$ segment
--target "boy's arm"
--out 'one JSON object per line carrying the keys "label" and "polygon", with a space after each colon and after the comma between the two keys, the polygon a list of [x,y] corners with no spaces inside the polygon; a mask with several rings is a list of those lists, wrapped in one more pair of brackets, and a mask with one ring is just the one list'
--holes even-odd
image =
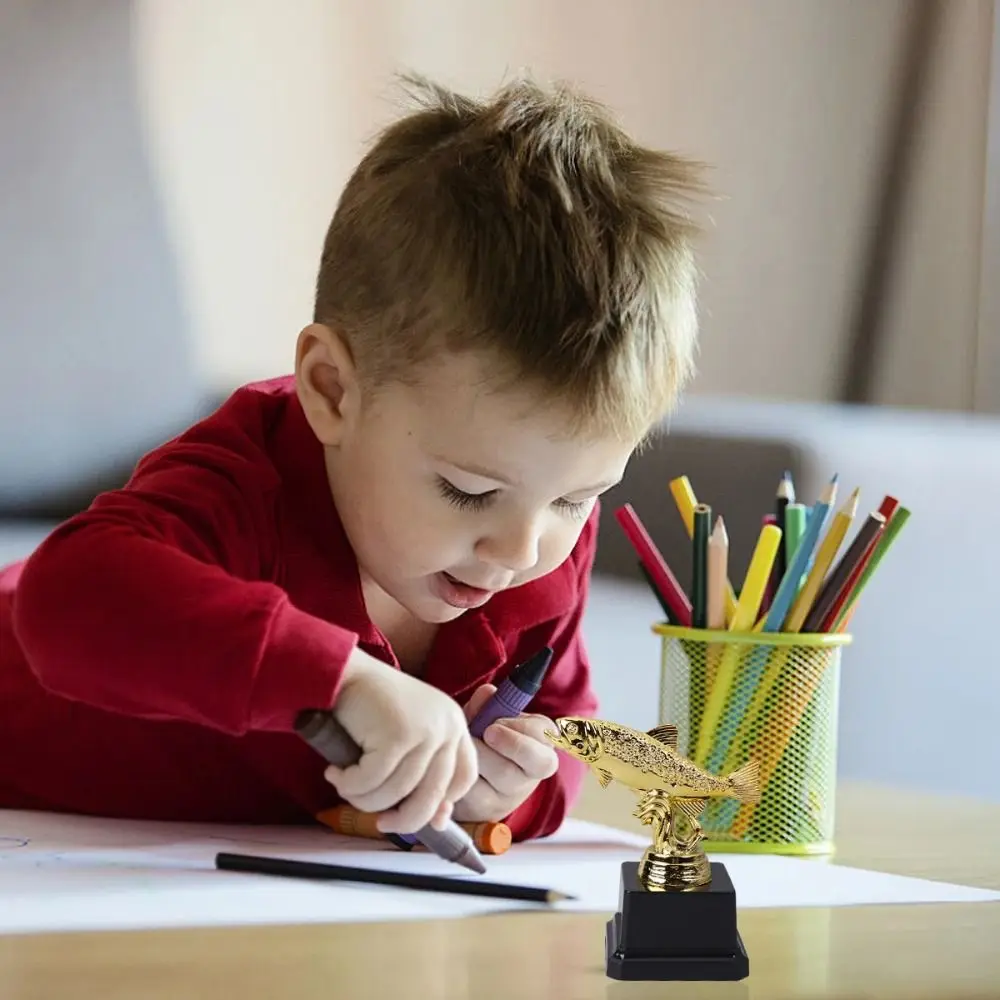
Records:
{"label": "boy's arm", "polygon": [[357,636],[294,608],[282,588],[261,580],[274,555],[276,530],[273,507],[277,476],[246,438],[230,429],[208,427],[166,447],[141,463],[127,488],[102,495],[89,508],[57,529],[27,561],[16,589],[13,625],[30,667],[47,691],[106,710],[148,719],[188,721],[238,735],[254,729],[288,730],[301,707],[332,705],[346,661],[354,649]]}
{"label": "boy's arm", "polygon": [[[582,635],[581,624],[589,590],[590,575],[596,546],[598,512],[596,508],[584,528],[572,557],[576,562],[579,598],[572,612],[561,621],[549,643],[553,651],[553,658],[542,687],[527,711],[554,719],[561,716],[593,717],[599,705],[591,685],[590,668]],[[549,835],[559,828],[576,799],[586,773],[586,765],[564,753],[558,752],[559,765],[556,774],[540,783],[526,800],[505,819],[515,840],[521,841]]]}

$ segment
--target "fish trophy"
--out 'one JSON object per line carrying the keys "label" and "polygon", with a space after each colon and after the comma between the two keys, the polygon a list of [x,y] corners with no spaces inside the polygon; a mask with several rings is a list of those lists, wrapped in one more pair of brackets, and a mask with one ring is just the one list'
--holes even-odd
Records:
{"label": "fish trophy", "polygon": [[632,789],[640,798],[633,814],[652,829],[652,843],[639,862],[622,863],[620,908],[607,926],[606,950],[609,976],[620,979],[692,980],[741,979],[748,975],[750,965],[737,929],[735,890],[723,864],[710,863],[704,852],[699,816],[710,798],[735,798],[742,802],[757,802],[760,794],[758,764],[752,760],[728,776],[714,776],[679,754],[677,728],[666,723],[645,733],[613,722],[566,716],[555,721],[559,732],[546,731],[546,736],[555,747],[588,765],[604,789],[614,780]]}

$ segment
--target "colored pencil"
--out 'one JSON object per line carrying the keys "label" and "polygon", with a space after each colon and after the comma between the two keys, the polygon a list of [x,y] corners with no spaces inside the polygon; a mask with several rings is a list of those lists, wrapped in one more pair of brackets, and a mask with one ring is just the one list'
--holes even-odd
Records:
{"label": "colored pencil", "polygon": [[[728,580],[729,539],[721,514],[717,519],[708,543],[708,583],[707,626],[709,630],[721,631],[726,629],[726,587]],[[707,649],[704,687],[706,698],[711,689],[724,647],[718,643],[711,643]],[[694,724],[697,720],[692,717],[692,732],[697,728]],[[689,712],[693,704],[693,700],[689,705]]]}
{"label": "colored pencil", "polygon": [[463,894],[546,903],[550,903],[574,898],[560,892],[541,888],[450,877],[353,867],[305,861],[229,853],[218,853],[215,860],[217,869],[258,874],[383,885],[427,891]]}
{"label": "colored pencil", "polygon": [[910,512],[906,507],[898,505],[883,531],[854,588],[833,627],[834,632],[840,630],[846,617],[852,613],[861,594],[888,550],[910,517]]}
{"label": "colored pencil", "polygon": [[692,624],[694,628],[707,628],[707,578],[708,542],[711,525],[712,508],[703,502],[695,506],[694,515],[692,545],[692,586],[691,591],[692,613]]}
{"label": "colored pencil", "polygon": [[878,512],[872,512],[868,516],[841,559],[824,581],[802,626],[802,632],[809,633],[823,631],[823,624],[830,612],[849,591],[848,585],[854,572],[865,565],[868,554],[872,551],[886,524],[885,518]]}
{"label": "colored pencil", "polygon": [[[698,501],[687,476],[680,476],[670,482],[669,487],[689,537],[693,539],[694,529],[694,511]],[[726,584],[726,617],[727,623],[731,620],[736,608],[736,597],[735,592],[728,578]]]}
{"label": "colored pencil", "polygon": [[822,492],[808,520],[806,528],[794,557],[791,561],[777,589],[773,602],[761,627],[764,632],[780,631],[793,601],[799,591],[799,582],[811,559],[829,511],[836,498],[838,477],[834,475]]}
{"label": "colored pencil", "polygon": [[660,606],[667,624],[674,624],[670,610],[665,599],[658,589],[651,575],[643,562],[640,559],[637,564],[640,571],[649,587]]}
{"label": "colored pencil", "polygon": [[[847,613],[847,606],[858,587],[859,581],[879,547],[882,532],[880,536],[855,567],[843,587],[840,595],[820,626],[821,632],[835,632],[844,630],[850,617]],[[900,502],[891,495],[885,495],[877,512],[884,517],[886,523],[883,530],[887,530]]]}
{"label": "colored pencil", "polygon": [[877,511],[885,518],[887,524],[888,524],[899,505],[898,499],[890,495],[885,495]]}
{"label": "colored pencil", "polygon": [[[787,540],[788,532],[786,521],[786,513],[788,505],[796,500],[793,478],[790,470],[785,470],[776,490],[775,507],[775,522],[782,531],[783,537]],[[775,589],[787,570],[787,544],[780,549],[776,559],[774,577],[774,583]]]}
{"label": "colored pencil", "polygon": [[[803,504],[791,501],[786,507],[784,512],[783,547],[785,555],[785,570],[790,565],[806,531],[808,517],[807,512],[808,508]],[[804,580],[804,575],[799,582],[799,587]]]}
{"label": "colored pencil", "polygon": [[[750,629],[757,615],[760,604],[781,540],[781,531],[774,525],[767,525],[762,528],[749,565],[735,613],[729,627],[731,632],[744,632]],[[699,728],[695,762],[704,764],[708,757],[717,726],[728,698],[742,649],[739,644],[734,643],[727,646],[720,661]]]}
{"label": "colored pencil", "polygon": [[707,603],[707,627],[712,630],[721,630],[726,628],[726,586],[728,579],[729,540],[723,518],[720,514],[716,519],[715,525],[708,542],[707,575],[708,592]]}
{"label": "colored pencil", "polygon": [[856,515],[859,497],[859,490],[855,489],[835,515],[827,533],[817,551],[813,566],[808,575],[805,583],[799,592],[782,627],[784,632],[799,632],[815,600],[824,579]]}
{"label": "colored pencil", "polygon": [[692,615],[691,603],[630,504],[626,503],[615,511],[615,516],[649,574],[657,592],[661,594],[670,610],[671,617],[676,624],[685,627],[691,627]]}
{"label": "colored pencil", "polygon": [[[776,555],[775,564],[768,579],[762,599],[758,614],[765,614],[770,606],[780,577],[778,573],[778,559],[784,553],[784,545],[780,544]],[[767,514],[762,517],[762,527],[770,524],[780,528],[777,516],[772,514]]]}
{"label": "colored pencil", "polygon": [[[781,630],[792,601],[799,589],[799,581],[805,568],[810,562],[828,513],[836,498],[838,478],[835,474],[822,492],[809,516],[805,531],[775,595],[769,612],[759,620],[754,630],[762,632],[777,632]],[[756,648],[750,658],[745,672],[744,697],[734,710],[739,709],[738,726],[724,758],[730,760],[745,741],[753,726],[761,717],[767,698],[781,676],[789,656],[789,649],[770,649],[764,645]]]}

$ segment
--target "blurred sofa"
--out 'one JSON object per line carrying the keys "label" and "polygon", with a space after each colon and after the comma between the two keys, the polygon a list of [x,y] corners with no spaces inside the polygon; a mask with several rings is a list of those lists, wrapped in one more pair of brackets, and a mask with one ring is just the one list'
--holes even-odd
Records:
{"label": "blurred sofa", "polygon": [[[1000,800],[1000,728],[995,720],[1000,703],[1000,660],[989,634],[997,610],[1000,540],[991,532],[993,499],[1000,494],[1000,420],[961,415],[691,396],[652,445],[633,459],[623,482],[605,497],[595,570],[584,625],[603,716],[645,729],[657,723],[660,642],[650,629],[661,613],[637,569],[635,557],[612,515],[616,505],[631,501],[682,582],[690,578],[690,549],[667,485],[674,476],[688,474],[698,495],[726,518],[731,541],[731,576],[740,580],[782,470],[791,469],[800,499],[810,504],[834,471],[840,474],[840,500],[855,486],[861,487],[861,513],[877,507],[884,493],[893,493],[913,514],[867,590],[852,623],[853,643],[844,653],[840,700],[839,765],[843,777],[886,784],[953,792]],[[26,555],[53,524],[52,519],[0,516],[0,563]],[[122,466],[138,457],[121,454]]]}

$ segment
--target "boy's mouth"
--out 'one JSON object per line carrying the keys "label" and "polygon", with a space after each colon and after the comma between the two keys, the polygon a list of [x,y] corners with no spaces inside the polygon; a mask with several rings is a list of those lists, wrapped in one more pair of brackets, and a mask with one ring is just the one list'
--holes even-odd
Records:
{"label": "boy's mouth", "polygon": [[433,588],[441,600],[453,607],[465,610],[482,606],[493,596],[493,591],[471,586],[459,580],[448,573],[443,571],[436,574],[433,579]]}

